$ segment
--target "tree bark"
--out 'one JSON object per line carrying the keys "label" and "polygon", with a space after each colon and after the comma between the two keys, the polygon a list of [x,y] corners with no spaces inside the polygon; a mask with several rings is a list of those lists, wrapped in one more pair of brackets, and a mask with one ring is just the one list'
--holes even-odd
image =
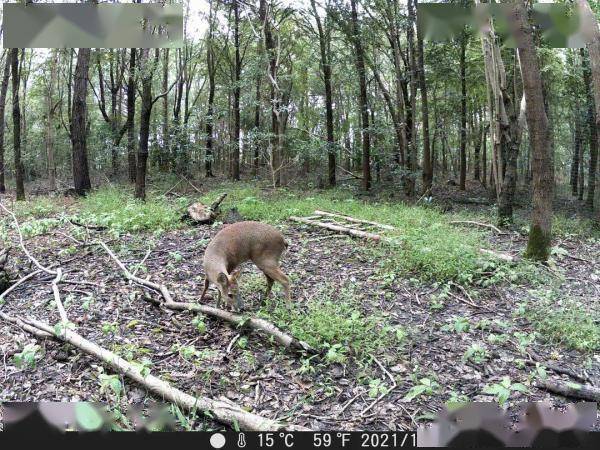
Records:
{"label": "tree bark", "polygon": [[591,213],[594,208],[594,201],[596,185],[596,176],[598,153],[598,130],[594,102],[590,62],[586,61],[584,49],[582,47],[581,53],[583,64],[583,75],[585,87],[587,104],[587,117],[590,158],[589,162],[588,181],[588,187],[587,196],[585,202],[585,206]]}
{"label": "tree bark", "polygon": [[361,113],[362,157],[362,186],[365,191],[369,190],[371,186],[370,155],[369,111],[367,89],[364,51],[363,47],[361,34],[356,5],[356,0],[350,0],[351,8],[352,38],[356,55],[356,65],[358,74],[360,94],[359,97],[359,104]]}
{"label": "tree bark", "polygon": [[80,48],[78,54],[74,78],[71,135],[73,158],[73,175],[75,191],[80,195],[85,195],[91,188],[87,155],[87,92],[90,52],[90,48]]}
{"label": "tree bark", "polygon": [[23,167],[21,159],[21,116],[19,98],[20,71],[19,70],[19,49],[13,48],[11,52],[12,91],[12,104],[13,108],[12,112],[13,124],[13,143],[16,189],[16,198],[18,201],[25,200],[25,196],[23,174]]}
{"label": "tree bark", "polygon": [[[321,60],[321,69],[323,73],[323,78],[325,90],[326,122],[327,144],[328,168],[328,178],[329,186],[332,187],[336,185],[336,158],[334,132],[333,111],[333,99],[331,77],[330,30],[325,30],[316,8],[315,0],[311,0],[311,4],[317,27]],[[326,14],[329,14],[329,4],[326,5]]]}
{"label": "tree bark", "polygon": [[213,46],[213,29],[214,25],[213,8],[213,1],[209,0],[209,30],[206,41],[207,50],[206,51],[209,92],[208,98],[205,130],[206,134],[205,159],[205,177],[214,177],[212,167],[214,158],[213,151],[213,131],[214,109],[215,87],[215,74],[216,70],[214,58],[215,58]]}
{"label": "tree bark", "polygon": [[542,81],[537,52],[535,47],[531,28],[527,20],[527,12],[524,0],[520,0],[513,5],[512,16],[520,60],[524,94],[526,98],[526,115],[532,151],[533,193],[533,208],[528,242],[525,255],[529,258],[542,261],[546,261],[550,253],[552,225],[554,178],[551,149],[552,149],[548,123],[545,107]]}
{"label": "tree bark", "polygon": [[[162,102],[163,109],[162,114],[162,147],[160,151],[160,159],[159,163],[162,171],[166,171],[170,166],[170,157],[171,153],[170,149],[169,122],[168,99],[168,95],[165,95]],[[168,83],[169,76],[169,48],[165,48],[163,51],[163,70],[162,91],[167,93],[169,82]]]}
{"label": "tree bark", "polygon": [[127,90],[127,140],[128,168],[129,180],[131,183],[135,183],[136,179],[137,164],[135,150],[136,146],[135,131],[135,95],[136,83],[135,79],[136,61],[136,48],[130,48],[130,57]]}
{"label": "tree bark", "polygon": [[149,49],[142,49],[140,57],[140,69],[143,71],[142,78],[141,109],[140,118],[140,127],[137,162],[135,197],[141,200],[145,200],[146,196],[146,178],[148,154],[148,146],[152,105],[152,86],[153,70],[149,67],[152,63],[149,56]]}
{"label": "tree bark", "polygon": [[0,91],[0,193],[5,193],[5,156],[4,144],[5,130],[5,108],[10,74],[11,60],[11,53],[7,49],[5,58],[6,57]]}
{"label": "tree bark", "polygon": [[[424,66],[424,51],[423,40],[421,34],[421,30],[417,28],[418,74],[421,96],[421,107],[423,130],[423,148],[422,163],[423,195],[431,190],[433,179],[433,167],[431,161],[431,153],[429,131],[429,117],[427,91]],[[417,7],[418,1],[414,0],[415,7]]]}
{"label": "tree bark", "polygon": [[580,156],[582,141],[580,134],[581,134],[580,123],[580,111],[576,108],[575,115],[574,145],[574,148],[570,176],[570,181],[572,193],[573,198],[578,196],[579,177]]}
{"label": "tree bark", "polygon": [[232,154],[231,163],[231,178],[235,181],[240,181],[240,134],[241,130],[240,113],[240,104],[241,88],[240,84],[241,74],[240,44],[239,13],[239,0],[233,0],[234,18],[234,39],[235,53],[233,105],[234,125],[233,136],[231,150]]}
{"label": "tree bark", "polygon": [[46,119],[46,145],[47,167],[47,171],[49,182],[49,188],[52,192],[56,190],[56,168],[54,154],[54,104],[53,100],[54,92],[54,85],[56,84],[57,68],[58,51],[54,48],[51,53],[50,70],[50,76],[47,93],[47,101],[46,108],[47,112]]}
{"label": "tree bark", "polygon": [[254,144],[253,167],[253,172],[254,176],[258,176],[260,153],[260,141],[259,137],[260,129],[260,122],[261,100],[261,77],[262,76],[258,75],[256,81],[256,87],[255,102],[256,100],[254,115],[254,129],[255,133]]}
{"label": "tree bark", "polygon": [[464,31],[461,36],[460,47],[459,65],[460,69],[461,95],[461,112],[460,145],[460,169],[459,186],[460,190],[466,190],[466,118],[467,114],[466,95],[467,95],[466,88],[466,59],[467,35]]}

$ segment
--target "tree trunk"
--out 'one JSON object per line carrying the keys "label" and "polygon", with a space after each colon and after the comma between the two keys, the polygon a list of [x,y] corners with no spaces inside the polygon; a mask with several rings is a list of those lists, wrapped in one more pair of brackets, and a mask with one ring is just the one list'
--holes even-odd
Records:
{"label": "tree trunk", "polygon": [[18,201],[25,200],[25,196],[23,176],[23,167],[21,159],[21,117],[19,99],[19,90],[20,78],[18,49],[14,47],[11,51],[12,93],[12,103],[13,109],[12,113],[13,123],[13,143],[16,189],[16,198]]}
{"label": "tree trunk", "polygon": [[87,95],[88,75],[90,56],[90,48],[80,48],[78,55],[74,78],[71,135],[73,158],[73,175],[75,191],[80,195],[85,195],[91,188],[87,155]]}
{"label": "tree trunk", "polygon": [[[433,168],[431,162],[431,154],[429,132],[429,119],[427,90],[424,67],[424,51],[423,40],[421,35],[421,30],[417,27],[418,63],[418,75],[421,94],[422,119],[423,127],[423,149],[422,164],[423,172],[422,176],[423,182],[423,195],[431,190],[433,179]],[[418,0],[414,0],[415,8],[418,4]]]}
{"label": "tree trunk", "polygon": [[362,186],[365,191],[369,190],[371,186],[370,155],[369,111],[364,52],[356,5],[356,0],[351,0],[352,37],[356,54],[356,65],[358,74],[360,91],[359,100],[362,122],[361,126],[362,144]]}
{"label": "tree trunk", "polygon": [[[162,102],[163,109],[162,114],[162,147],[159,152],[160,156],[160,169],[163,171],[167,171],[170,165],[170,157],[171,153],[170,148],[169,123],[168,100],[168,95],[165,95]],[[163,51],[163,70],[162,91],[166,93],[168,89],[169,67],[169,48],[165,48]]]}
{"label": "tree trunk", "polygon": [[580,117],[580,113],[577,109],[575,112],[575,120],[574,143],[574,148],[571,168],[570,177],[570,181],[572,192],[572,197],[577,197],[578,193],[579,175],[580,157],[581,147],[582,141],[581,143]]}
{"label": "tree trunk", "polygon": [[466,118],[467,114],[466,97],[466,58],[467,36],[466,32],[463,32],[460,44],[460,57],[459,62],[460,70],[461,92],[461,118],[460,141],[460,171],[459,186],[460,190],[466,190]]}
{"label": "tree trunk", "polygon": [[588,178],[588,189],[585,206],[591,213],[594,208],[594,200],[596,184],[596,173],[598,153],[598,132],[596,116],[594,105],[593,89],[590,64],[586,59],[583,47],[581,53],[583,64],[583,71],[586,95],[587,103],[587,118],[590,156]]}
{"label": "tree trunk", "polygon": [[410,98],[405,98],[405,104],[409,104],[411,108],[407,108],[407,128],[409,131],[409,143],[407,146],[409,150],[408,158],[408,173],[405,179],[405,192],[407,196],[411,197],[416,194],[416,175],[417,169],[418,151],[416,127],[417,119],[416,105],[417,87],[417,63],[415,55],[414,32],[414,28],[416,21],[416,15],[413,0],[408,0],[408,19],[407,27],[408,55],[410,71]]}
{"label": "tree trunk", "polygon": [[56,168],[54,156],[54,129],[54,105],[53,101],[54,89],[54,85],[56,84],[57,68],[58,51],[54,48],[51,53],[50,72],[50,76],[47,93],[46,139],[47,172],[49,183],[49,188],[52,192],[56,190]]}
{"label": "tree trunk", "polygon": [[148,154],[148,146],[152,105],[152,72],[149,66],[151,63],[149,56],[149,49],[142,49],[140,57],[140,69],[142,72],[142,87],[141,102],[140,125],[139,142],[138,146],[135,197],[141,200],[145,200],[146,196],[146,178]]}
{"label": "tree trunk", "polygon": [[527,12],[524,0],[520,0],[513,5],[512,16],[520,60],[524,94],[526,98],[526,116],[532,150],[533,192],[533,208],[528,242],[526,252],[528,258],[543,261],[547,260],[550,252],[553,206],[554,172],[552,163],[551,142],[547,117],[545,108],[542,81],[537,52],[535,47],[531,28],[527,20]]}
{"label": "tree trunk", "polygon": [[260,129],[260,121],[261,99],[261,95],[260,91],[261,85],[261,76],[258,74],[256,82],[256,101],[254,119],[255,140],[254,143],[253,168],[253,175],[258,176],[260,152],[260,141],[259,137]]}
{"label": "tree trunk", "polygon": [[[323,74],[325,93],[326,119],[327,146],[328,164],[328,178],[329,186],[332,187],[336,185],[336,158],[334,132],[333,111],[333,99],[331,79],[331,75],[330,34],[329,30],[324,30],[322,22],[316,8],[315,0],[311,0],[311,4],[317,25],[321,60],[321,67]],[[328,14],[328,5],[326,5],[326,13]]]}
{"label": "tree trunk", "polygon": [[212,165],[214,160],[213,149],[213,132],[214,108],[215,86],[215,71],[216,71],[212,38],[214,25],[213,8],[213,1],[209,0],[209,31],[206,41],[207,51],[207,66],[209,90],[206,119],[206,139],[205,158],[204,162],[205,168],[205,177],[213,177]]}
{"label": "tree trunk", "polygon": [[236,181],[240,180],[240,130],[241,126],[240,119],[240,103],[241,89],[240,85],[241,71],[240,48],[239,35],[240,37],[239,22],[239,0],[233,0],[234,18],[234,36],[235,56],[234,79],[234,93],[233,103],[234,125],[233,136],[231,150],[232,154],[231,165],[231,178]]}
{"label": "tree trunk", "polygon": [[10,73],[11,61],[11,52],[7,50],[6,53],[6,58],[0,90],[0,193],[5,193],[5,156],[4,148],[5,126],[5,109]]}
{"label": "tree trunk", "polygon": [[136,182],[136,177],[137,166],[135,150],[136,148],[135,129],[135,95],[136,83],[135,79],[136,61],[136,48],[130,48],[130,57],[127,90],[127,138],[128,168],[129,180],[132,184]]}

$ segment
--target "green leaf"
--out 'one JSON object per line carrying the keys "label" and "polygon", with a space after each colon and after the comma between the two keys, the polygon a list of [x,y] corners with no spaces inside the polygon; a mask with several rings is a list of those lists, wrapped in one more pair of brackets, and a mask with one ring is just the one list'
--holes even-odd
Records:
{"label": "green leaf", "polygon": [[78,423],[83,430],[88,432],[95,431],[99,430],[103,425],[103,421],[102,417],[98,411],[94,407],[88,403],[83,402],[79,402],[75,404],[75,411],[76,419]]}

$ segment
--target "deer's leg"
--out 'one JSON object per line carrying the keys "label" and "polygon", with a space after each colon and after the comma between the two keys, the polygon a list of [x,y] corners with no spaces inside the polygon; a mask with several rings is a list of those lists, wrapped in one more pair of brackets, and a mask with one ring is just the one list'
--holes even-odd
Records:
{"label": "deer's leg", "polygon": [[263,296],[262,301],[263,305],[265,303],[267,298],[269,297],[274,281],[266,272],[264,272],[267,282],[267,287]]}
{"label": "deer's leg", "polygon": [[267,279],[271,279],[271,284],[268,283],[268,291],[270,294],[271,287],[274,280],[280,283],[283,287],[285,294],[286,300],[289,304],[291,302],[290,283],[289,279],[281,270],[278,266],[269,266],[262,269],[267,277]]}
{"label": "deer's leg", "polygon": [[200,298],[200,302],[202,302],[207,291],[210,283],[209,282],[208,277],[206,277],[204,281],[204,287]]}

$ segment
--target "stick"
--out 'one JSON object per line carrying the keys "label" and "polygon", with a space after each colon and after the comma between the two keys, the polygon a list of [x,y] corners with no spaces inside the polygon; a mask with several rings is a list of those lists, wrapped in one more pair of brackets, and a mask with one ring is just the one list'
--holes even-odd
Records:
{"label": "stick", "polygon": [[358,219],[340,214],[323,211],[319,210],[314,210],[314,214],[322,216],[338,217],[350,222],[359,223],[363,223],[375,226],[383,229],[390,230],[395,230],[395,227],[389,225],[371,221],[360,219]]}
{"label": "stick", "polygon": [[397,386],[395,380],[392,376],[378,360],[373,355],[373,359],[384,373],[388,376],[391,381],[392,385],[390,389],[383,393],[361,412],[360,415],[362,417],[371,409],[383,398],[394,390]]}
{"label": "stick", "polygon": [[167,303],[173,302],[173,300],[170,293],[166,287],[138,277],[132,274],[104,242],[98,240],[98,242],[108,254],[117,264],[123,272],[126,278],[139,284],[145,286],[161,293],[161,294]]}
{"label": "stick", "polygon": [[0,301],[4,300],[8,294],[14,290],[19,286],[43,271],[39,270],[36,270],[21,278],[13,284],[7,289],[2,293],[0,295]]}
{"label": "stick", "polygon": [[59,312],[60,317],[62,322],[66,324],[68,322],[68,318],[60,297],[60,293],[58,288],[58,284],[62,278],[62,271],[59,267],[56,272],[58,273],[55,278],[52,282],[52,289],[56,306]]}
{"label": "stick", "polygon": [[165,196],[168,194],[184,180],[181,179],[176,183],[168,190],[162,195]]}
{"label": "stick", "polygon": [[380,235],[359,230],[355,230],[350,228],[331,224],[329,223],[314,221],[294,216],[292,216],[288,219],[298,222],[327,229],[349,235],[359,237],[365,239],[370,239],[376,241],[380,241],[381,237]]}
{"label": "stick", "polygon": [[[143,386],[154,394],[171,402],[188,411],[202,410],[211,412],[215,419],[223,423],[233,426],[239,426],[242,430],[255,431],[302,430],[307,431],[304,427],[283,424],[245,411],[231,402],[216,400],[205,397],[194,397],[172,386],[164,380],[149,374],[144,374],[134,365],[110,351],[84,338],[71,330],[65,329],[61,335],[55,337],[62,341],[72,345],[107,364],[120,373]],[[52,334],[52,328],[44,323],[31,318],[22,320],[27,325],[47,334]]]}
{"label": "stick", "polygon": [[31,255],[25,246],[22,234],[19,223],[14,213],[7,209],[0,201],[0,207],[7,213],[11,216],[15,224],[15,227],[18,234],[20,246],[29,259],[41,270],[47,273],[56,276],[57,272],[46,267],[41,265],[37,259]]}
{"label": "stick", "polygon": [[201,190],[198,188],[189,180],[183,175],[180,175],[182,179],[186,181],[191,187],[199,193],[202,194]]}
{"label": "stick", "polygon": [[596,388],[591,386],[574,383],[567,383],[556,381],[545,380],[538,383],[538,387],[563,396],[593,401],[600,401],[600,388]]}
{"label": "stick", "polygon": [[310,345],[291,336],[283,332],[273,324],[263,319],[252,317],[248,317],[233,313],[206,305],[193,303],[176,302],[172,301],[161,304],[162,307],[173,310],[197,312],[226,321],[240,328],[247,328],[263,332],[274,339],[274,340],[285,348],[293,352],[298,352],[317,353]]}
{"label": "stick", "polygon": [[448,223],[453,224],[468,224],[491,229],[497,233],[502,235],[503,234],[507,234],[494,225],[486,223],[465,220],[465,221],[458,220],[456,221],[451,221]]}

